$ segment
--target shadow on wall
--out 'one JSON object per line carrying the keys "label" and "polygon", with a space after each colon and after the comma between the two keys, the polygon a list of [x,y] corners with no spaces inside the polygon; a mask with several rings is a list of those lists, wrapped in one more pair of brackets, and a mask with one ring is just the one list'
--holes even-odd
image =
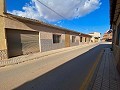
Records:
{"label": "shadow on wall", "polygon": [[[111,47],[111,45],[106,44],[102,44],[100,45],[95,47],[91,49],[87,52],[83,54],[78,56],[62,65],[61,65],[58,67],[50,71],[43,75],[38,77],[35,79],[25,83],[22,85],[14,89],[15,90],[79,90],[82,83],[84,79],[87,75],[89,71],[96,59],[102,48]],[[81,49],[82,51],[82,48]]]}

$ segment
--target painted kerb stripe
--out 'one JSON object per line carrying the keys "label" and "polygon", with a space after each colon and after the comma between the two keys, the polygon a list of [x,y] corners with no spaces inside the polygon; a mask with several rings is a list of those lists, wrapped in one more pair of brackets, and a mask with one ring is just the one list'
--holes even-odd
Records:
{"label": "painted kerb stripe", "polygon": [[101,50],[100,54],[98,56],[96,61],[93,65],[91,69],[85,79],[80,88],[80,90],[87,90],[88,86],[89,86],[90,82],[91,81],[97,66],[99,62],[102,57],[104,50]]}

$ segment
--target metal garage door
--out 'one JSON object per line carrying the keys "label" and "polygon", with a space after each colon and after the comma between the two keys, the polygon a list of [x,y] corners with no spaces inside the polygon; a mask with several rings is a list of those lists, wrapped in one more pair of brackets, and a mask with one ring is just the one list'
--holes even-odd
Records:
{"label": "metal garage door", "polygon": [[7,41],[8,49],[8,53],[9,57],[17,56],[31,53],[39,52],[39,32],[28,31],[20,30],[12,30],[8,29],[10,30],[7,29],[6,31]]}

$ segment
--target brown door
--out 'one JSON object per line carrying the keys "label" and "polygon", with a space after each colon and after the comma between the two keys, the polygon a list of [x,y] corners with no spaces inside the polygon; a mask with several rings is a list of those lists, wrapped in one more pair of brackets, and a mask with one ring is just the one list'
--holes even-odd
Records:
{"label": "brown door", "polygon": [[65,35],[65,45],[66,47],[70,47],[70,35],[71,34],[67,33]]}
{"label": "brown door", "polygon": [[11,57],[22,55],[36,52],[39,52],[39,33],[37,32],[28,31],[20,30],[15,30],[7,29],[6,32],[7,42],[8,52],[8,56]]}

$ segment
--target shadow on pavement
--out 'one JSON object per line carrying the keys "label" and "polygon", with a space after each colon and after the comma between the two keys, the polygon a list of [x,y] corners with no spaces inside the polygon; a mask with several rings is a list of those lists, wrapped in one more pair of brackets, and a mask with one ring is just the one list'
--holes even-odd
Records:
{"label": "shadow on pavement", "polygon": [[91,49],[87,52],[82,54],[67,62],[52,70],[48,72],[41,76],[40,76],[33,80],[29,81],[18,87],[13,90],[79,90],[81,85],[88,73],[90,69],[94,63],[98,55],[103,48],[107,47],[111,47],[111,45],[109,44],[102,44],[100,45],[99,45]]}

